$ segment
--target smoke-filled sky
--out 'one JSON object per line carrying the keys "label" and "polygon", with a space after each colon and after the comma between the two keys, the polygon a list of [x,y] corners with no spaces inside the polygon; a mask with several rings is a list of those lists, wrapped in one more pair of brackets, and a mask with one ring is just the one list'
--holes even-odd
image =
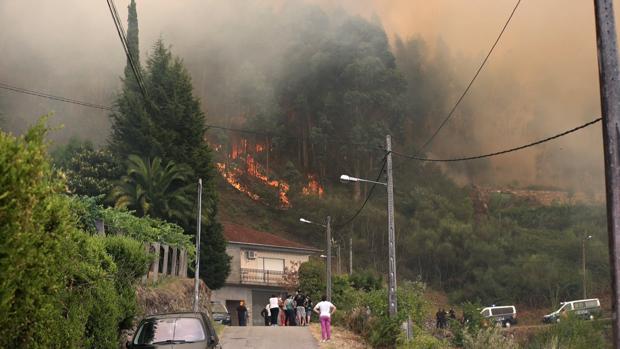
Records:
{"label": "smoke-filled sky", "polygon": [[[346,0],[246,1],[186,0],[137,0],[142,61],[151,45],[160,37],[184,60],[193,78],[196,93],[201,96],[208,117],[217,119],[217,101],[206,99],[226,87],[208,80],[216,74],[244,76],[239,71],[218,71],[217,62],[237,62],[262,67],[277,75],[281,36],[295,32],[297,24],[305,18],[304,2],[317,5],[329,13],[348,13],[381,22],[391,40],[419,38],[425,42],[431,59],[445,62],[457,76],[450,87],[452,100],[462,90],[493,42],[516,0]],[[504,36],[460,109],[429,149],[437,156],[466,155],[519,145],[589,121],[600,114],[593,5],[591,1],[523,0]],[[0,82],[110,106],[120,84],[125,58],[105,1],[63,0],[1,0],[0,5]],[[504,184],[516,180],[523,184],[566,185],[588,184],[588,190],[602,191],[603,168],[600,124],[551,144],[494,160],[487,177]],[[104,144],[110,123],[105,112],[0,90],[0,112],[4,113],[9,130],[20,132],[41,114],[54,112],[53,124],[65,124],[64,129],[55,133],[54,139],[64,141],[74,134]],[[451,137],[463,128],[471,130],[471,140],[454,144]],[[128,0],[116,0],[121,17],[126,20]]]}

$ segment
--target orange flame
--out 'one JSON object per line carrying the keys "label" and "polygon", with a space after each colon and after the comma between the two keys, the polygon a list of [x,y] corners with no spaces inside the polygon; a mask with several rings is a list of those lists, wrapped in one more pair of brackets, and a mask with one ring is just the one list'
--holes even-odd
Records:
{"label": "orange flame", "polygon": [[[233,143],[231,153],[227,156],[232,160],[244,160],[246,170],[244,174],[243,169],[239,167],[232,169],[227,169],[225,163],[217,163],[216,165],[219,172],[231,186],[244,193],[252,199],[256,201],[261,200],[260,196],[254,193],[240,182],[240,178],[245,175],[251,176],[264,184],[277,189],[279,202],[281,208],[290,208],[291,204],[287,194],[291,187],[285,181],[270,180],[262,166],[255,160],[253,156],[247,153],[248,147],[248,140],[242,139],[237,143]],[[261,144],[256,144],[255,147],[256,152],[262,152],[266,150],[265,146]],[[219,152],[224,149],[220,144],[213,148]]]}
{"label": "orange flame", "polygon": [[238,177],[243,173],[239,169],[232,171],[226,171],[226,165],[222,163],[216,163],[216,166],[221,175],[225,178],[228,183],[236,189],[244,193],[252,199],[257,201],[261,198],[258,195],[253,193],[247,188],[240,183],[239,184]]}
{"label": "orange flame", "polygon": [[302,194],[307,196],[310,195],[317,195],[321,198],[324,194],[324,190],[317,180],[317,176],[315,175],[308,175],[308,179],[309,181],[307,185],[302,188]]}

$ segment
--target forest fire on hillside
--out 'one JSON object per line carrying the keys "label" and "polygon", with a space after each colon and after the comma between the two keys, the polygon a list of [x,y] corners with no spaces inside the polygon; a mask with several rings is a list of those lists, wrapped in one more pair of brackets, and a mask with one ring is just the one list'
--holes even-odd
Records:
{"label": "forest fire on hillside", "polygon": [[324,193],[324,189],[323,188],[318,181],[316,175],[308,175],[308,184],[302,188],[302,194],[307,196],[310,195],[316,195],[320,198],[322,197]]}
{"label": "forest fire on hillside", "polygon": [[225,163],[216,163],[216,167],[220,173],[228,183],[236,189],[245,194],[253,200],[257,201],[261,199],[258,195],[253,193],[239,182],[239,177],[244,173],[239,169],[231,170],[227,170]]}
{"label": "forest fire on hillside", "polygon": [[[242,183],[242,178],[247,175],[247,179],[255,180],[261,183],[277,190],[277,196],[280,208],[290,208],[291,204],[288,195],[290,187],[285,181],[272,179],[267,175],[268,172],[247,150],[254,150],[255,154],[266,151],[266,147],[260,143],[250,147],[247,139],[241,139],[231,145],[229,154],[224,154],[229,161],[233,161],[237,166],[232,166],[225,163],[217,163],[217,169],[227,182],[236,189],[244,193],[253,200],[258,201],[263,201],[264,197],[250,190],[249,186]],[[221,152],[224,147],[220,145],[212,146],[217,152]]]}

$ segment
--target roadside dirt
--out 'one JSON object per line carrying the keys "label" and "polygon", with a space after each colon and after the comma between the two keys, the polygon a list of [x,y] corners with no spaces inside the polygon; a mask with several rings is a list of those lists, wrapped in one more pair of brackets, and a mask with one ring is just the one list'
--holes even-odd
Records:
{"label": "roadside dirt", "polygon": [[317,340],[321,349],[370,349],[370,346],[367,345],[361,337],[350,331],[341,327],[332,326],[331,338],[332,336],[331,342],[321,343],[321,331],[320,324],[316,323],[311,323],[309,327],[312,334]]}

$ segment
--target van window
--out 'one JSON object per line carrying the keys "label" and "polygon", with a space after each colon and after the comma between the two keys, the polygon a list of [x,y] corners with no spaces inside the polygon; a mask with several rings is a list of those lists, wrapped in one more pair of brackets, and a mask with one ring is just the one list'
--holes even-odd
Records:
{"label": "van window", "polygon": [[572,304],[570,303],[565,303],[559,310],[559,312],[569,311],[572,310]]}
{"label": "van window", "polygon": [[588,308],[594,308],[599,307],[599,302],[596,300],[592,300],[590,301],[586,301],[585,303],[585,307]]}
{"label": "van window", "polygon": [[502,315],[511,314],[514,312],[512,307],[500,307],[496,308],[493,308],[492,311],[493,315]]}
{"label": "van window", "polygon": [[484,317],[488,317],[491,316],[491,310],[487,308],[483,310],[482,314]]}
{"label": "van window", "polygon": [[584,309],[586,305],[586,303],[582,301],[583,302],[574,302],[573,305],[573,309],[575,310]]}

